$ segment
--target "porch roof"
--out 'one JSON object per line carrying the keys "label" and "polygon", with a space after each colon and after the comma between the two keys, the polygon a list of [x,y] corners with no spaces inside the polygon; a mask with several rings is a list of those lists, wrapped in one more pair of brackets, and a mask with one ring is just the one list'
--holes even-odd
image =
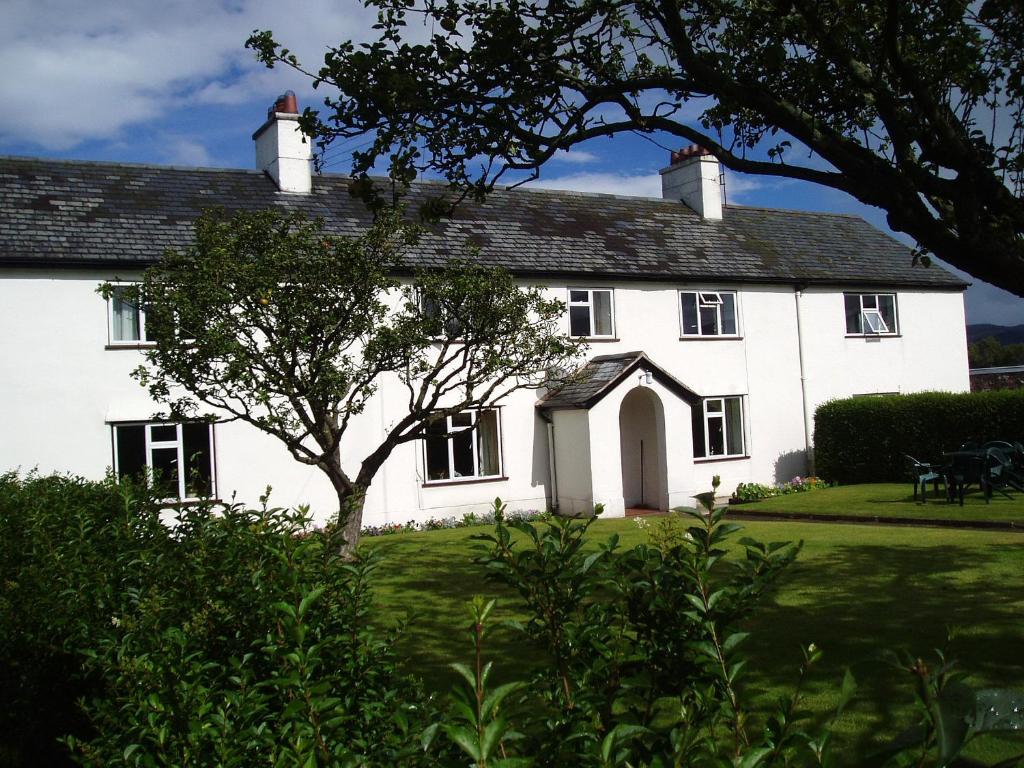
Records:
{"label": "porch roof", "polygon": [[561,386],[553,388],[538,402],[537,407],[546,410],[569,409],[590,409],[615,388],[618,384],[635,371],[650,372],[657,381],[688,403],[698,403],[701,397],[651,360],[642,350],[594,357],[579,369],[567,377]]}

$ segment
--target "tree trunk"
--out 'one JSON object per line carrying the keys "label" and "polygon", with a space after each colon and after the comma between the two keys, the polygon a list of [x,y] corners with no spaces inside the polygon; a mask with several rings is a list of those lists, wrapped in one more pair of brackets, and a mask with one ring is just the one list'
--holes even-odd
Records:
{"label": "tree trunk", "polygon": [[340,553],[347,559],[354,556],[362,525],[362,521],[366,492],[366,488],[356,487],[341,488],[336,486],[338,497],[339,509],[336,529],[334,533]]}

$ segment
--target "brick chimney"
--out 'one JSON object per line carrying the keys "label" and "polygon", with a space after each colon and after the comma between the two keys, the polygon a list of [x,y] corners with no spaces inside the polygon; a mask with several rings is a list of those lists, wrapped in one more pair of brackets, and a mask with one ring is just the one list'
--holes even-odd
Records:
{"label": "brick chimney", "polygon": [[671,153],[670,166],[660,171],[661,177],[663,198],[667,199],[680,200],[704,218],[710,220],[722,220],[722,188],[718,161],[708,150],[698,145],[692,145],[683,149]]}
{"label": "brick chimney", "polygon": [[311,172],[310,163],[312,156],[310,139],[300,131],[298,123],[299,116],[296,95],[290,90],[277,98],[274,104],[268,109],[267,120],[252,136],[255,143],[257,168],[268,174],[276,183],[281,192],[305,194],[311,193]]}

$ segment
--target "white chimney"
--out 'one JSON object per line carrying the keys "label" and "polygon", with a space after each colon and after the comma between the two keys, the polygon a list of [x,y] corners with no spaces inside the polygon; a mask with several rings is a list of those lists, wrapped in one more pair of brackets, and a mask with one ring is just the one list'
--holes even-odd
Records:
{"label": "white chimney", "polygon": [[709,151],[697,145],[692,145],[679,151],[671,152],[671,166],[660,171],[663,198],[682,201],[705,219],[722,220],[722,188],[718,161]]}
{"label": "white chimney", "polygon": [[255,143],[257,168],[267,173],[275,182],[281,192],[308,194],[312,188],[310,163],[312,156],[310,140],[300,131],[298,121],[299,117],[296,96],[290,89],[277,99],[268,112],[267,121],[252,135]]}

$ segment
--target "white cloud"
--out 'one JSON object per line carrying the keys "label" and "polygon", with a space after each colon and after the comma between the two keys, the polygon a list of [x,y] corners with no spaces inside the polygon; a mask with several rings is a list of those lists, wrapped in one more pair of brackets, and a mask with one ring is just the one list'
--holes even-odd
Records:
{"label": "white cloud", "polygon": [[308,100],[313,94],[309,81],[284,69],[266,70],[242,45],[252,30],[269,28],[303,60],[316,66],[326,46],[348,38],[365,39],[375,18],[358,3],[337,4],[329,0],[306,0],[298,12],[294,5],[270,0],[244,0],[238,3],[197,0],[168,0],[159,3],[116,0],[7,0],[0,35],[0,99],[6,106],[0,116],[0,140],[32,143],[49,150],[66,149],[88,139],[114,139],[127,127],[164,116],[191,103],[238,104],[255,97],[269,101],[284,88],[293,87]]}
{"label": "white cloud", "polygon": [[577,165],[593,163],[600,159],[596,154],[586,151],[577,149],[571,150],[558,150],[550,161]]}
{"label": "white cloud", "polygon": [[164,149],[163,161],[173,165],[193,167],[210,167],[216,164],[205,147],[196,140],[178,136],[176,137],[167,137],[163,143]]}
{"label": "white cloud", "polygon": [[587,172],[549,178],[542,178],[528,185],[533,187],[549,189],[614,194],[618,195],[648,197],[661,197],[661,183],[657,173],[632,175],[609,172]]}

